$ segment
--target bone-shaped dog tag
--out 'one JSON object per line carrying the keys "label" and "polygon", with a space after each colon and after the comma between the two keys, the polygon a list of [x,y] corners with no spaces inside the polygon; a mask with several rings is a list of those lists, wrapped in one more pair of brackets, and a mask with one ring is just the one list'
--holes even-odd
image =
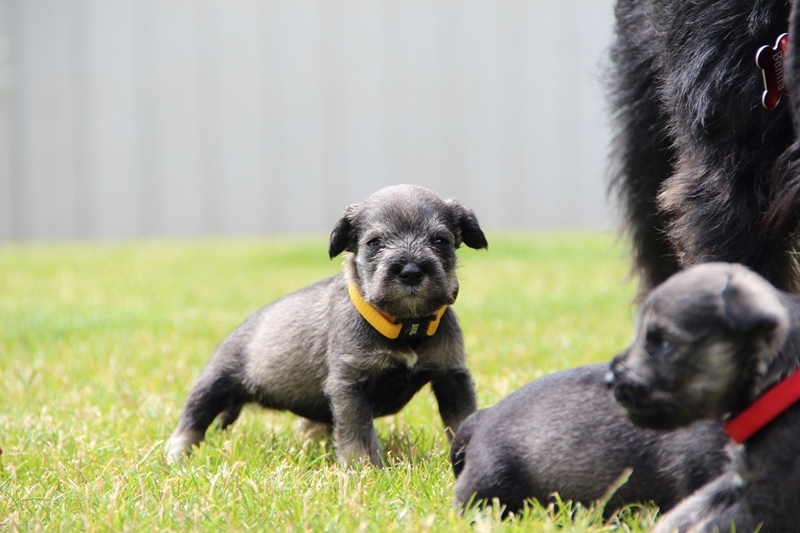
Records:
{"label": "bone-shaped dog tag", "polygon": [[762,71],[762,76],[765,90],[762,95],[762,105],[768,109],[773,109],[778,103],[784,94],[789,95],[789,90],[785,79],[784,62],[788,47],[788,34],[785,33],[779,36],[774,47],[771,47],[767,45],[760,47],[756,54],[756,64]]}

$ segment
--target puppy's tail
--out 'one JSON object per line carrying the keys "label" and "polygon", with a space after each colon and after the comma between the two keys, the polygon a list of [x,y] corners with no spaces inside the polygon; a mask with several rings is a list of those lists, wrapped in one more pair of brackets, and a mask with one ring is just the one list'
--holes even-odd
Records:
{"label": "puppy's tail", "polygon": [[473,435],[479,414],[479,411],[471,415],[462,423],[452,441],[450,457],[453,470],[456,478],[461,474],[466,464],[466,450]]}

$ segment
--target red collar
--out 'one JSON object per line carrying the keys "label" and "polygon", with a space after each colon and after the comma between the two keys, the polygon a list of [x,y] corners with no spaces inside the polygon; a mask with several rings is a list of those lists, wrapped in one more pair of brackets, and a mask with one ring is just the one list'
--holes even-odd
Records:
{"label": "red collar", "polygon": [[724,422],[722,426],[731,439],[740,444],[745,442],[792,405],[800,399],[800,369],[780,382],[763,394],[749,407],[732,419]]}

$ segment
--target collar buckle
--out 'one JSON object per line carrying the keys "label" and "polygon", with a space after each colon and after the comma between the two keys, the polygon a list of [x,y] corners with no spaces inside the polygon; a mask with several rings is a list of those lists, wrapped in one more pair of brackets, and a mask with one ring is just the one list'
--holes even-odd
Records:
{"label": "collar buckle", "polygon": [[438,320],[435,315],[429,315],[431,316],[411,319],[404,321],[396,321],[393,323],[401,325],[401,328],[397,339],[415,339],[429,336],[428,331],[432,322]]}

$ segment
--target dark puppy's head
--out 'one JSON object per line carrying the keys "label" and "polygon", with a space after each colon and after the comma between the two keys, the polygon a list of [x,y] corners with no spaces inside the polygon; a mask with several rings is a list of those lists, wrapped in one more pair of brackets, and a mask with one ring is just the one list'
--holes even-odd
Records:
{"label": "dark puppy's head", "polygon": [[759,276],[742,266],[724,263],[711,263],[696,266],[674,275],[653,291],[640,310],[636,335],[630,347],[614,359],[608,381],[618,402],[624,406],[632,422],[646,427],[672,429],[700,419],[712,419],[745,406],[773,379],[770,363],[775,359],[788,333],[788,312],[783,303],[781,293]]}
{"label": "dark puppy's head", "polygon": [[330,235],[329,253],[331,258],[348,251],[345,267],[347,278],[357,283],[365,300],[383,313],[402,319],[429,315],[443,305],[453,303],[459,289],[455,271],[457,261],[456,250],[462,243],[472,248],[487,248],[487,242],[473,211],[453,200],[443,200],[428,189],[411,185],[396,185],[381,189],[360,203],[348,206]]}

